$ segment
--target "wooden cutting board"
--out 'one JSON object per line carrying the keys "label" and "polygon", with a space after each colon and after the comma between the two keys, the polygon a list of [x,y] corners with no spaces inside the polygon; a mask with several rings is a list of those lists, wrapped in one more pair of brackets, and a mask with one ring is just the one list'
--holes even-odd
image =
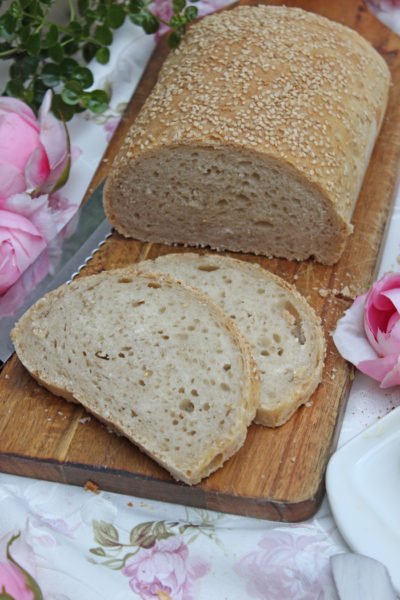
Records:
{"label": "wooden cutting board", "polygon": [[[393,198],[400,166],[400,39],[383,26],[369,13],[361,0],[286,0],[285,5],[302,7],[346,24],[365,36],[385,58],[392,70],[393,84],[388,112],[368,170],[354,216],[355,230],[339,263],[333,267],[322,266],[309,261],[300,263],[242,255],[238,257],[262,265],[293,283],[307,297],[322,319],[328,344],[328,351],[323,380],[308,406],[302,407],[287,424],[274,430],[252,425],[243,448],[219,470],[199,485],[192,487],[174,482],[164,470],[124,439],[110,433],[93,418],[89,419],[82,408],[55,397],[38,386],[13,355],[0,373],[0,471],[81,485],[90,481],[107,490],[250,516],[283,521],[299,521],[314,515],[323,496],[325,468],[335,445],[351,380],[351,370],[335,351],[330,335],[338,318],[349,305],[351,298],[365,290],[372,281],[385,225]],[[171,248],[124,239],[115,233],[94,257],[81,276],[129,264],[143,258],[171,252]],[[159,69],[167,53],[166,45],[161,43],[154,55],[91,187],[95,187],[103,177],[128,128],[154,84]]]}

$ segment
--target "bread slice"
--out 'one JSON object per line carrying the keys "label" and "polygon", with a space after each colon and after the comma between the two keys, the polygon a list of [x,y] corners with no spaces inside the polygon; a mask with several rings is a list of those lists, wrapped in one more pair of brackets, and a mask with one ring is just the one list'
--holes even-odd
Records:
{"label": "bread slice", "polygon": [[130,269],[120,269],[84,278],[51,292],[33,306],[19,321],[12,333],[16,351],[21,361],[37,381],[53,392],[69,400],[76,400],[88,410],[128,438],[169,471],[177,479],[194,485],[223,464],[244,442],[248,426],[254,417],[258,400],[258,379],[254,362],[246,342],[232,321],[205,295],[162,275],[134,275]]}
{"label": "bread slice", "polygon": [[307,402],[321,380],[325,353],[325,340],[319,320],[313,310],[304,298],[294,287],[257,265],[223,256],[187,253],[183,254],[171,254],[139,263],[139,270],[165,273],[201,290],[221,306],[226,313],[234,320],[242,333],[249,341],[261,375],[260,401],[256,416],[256,423],[274,427],[285,423],[299,406]]}
{"label": "bread slice", "polygon": [[340,257],[352,228],[350,221],[372,150],[384,117],[390,85],[390,72],[384,60],[366,40],[353,30],[323,17],[297,8],[261,5],[239,7],[207,16],[188,30],[179,48],[170,53],[163,66],[156,84],[130,130],[107,178],[104,195],[105,210],[110,221],[122,235],[146,241],[201,246],[302,260],[312,257],[325,264],[334,264]]}

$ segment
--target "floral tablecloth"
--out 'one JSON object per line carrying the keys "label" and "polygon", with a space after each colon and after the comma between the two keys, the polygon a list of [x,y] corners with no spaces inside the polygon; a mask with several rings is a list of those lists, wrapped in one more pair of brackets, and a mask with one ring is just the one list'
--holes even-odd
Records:
{"label": "floral tablecloth", "polygon": [[[136,598],[146,600],[290,600],[337,599],[328,557],[349,550],[337,529],[326,498],[314,519],[291,525],[233,516],[101,491],[87,491],[81,488],[0,474],[0,597],[10,597],[1,594],[3,577],[12,578],[15,566],[6,556],[8,544],[9,556],[28,572],[39,585],[46,600],[127,600]],[[111,63],[106,66],[94,65],[96,83],[113,90],[110,110],[96,118],[85,113],[75,117],[69,126],[73,145],[78,149],[69,181],[63,192],[78,205],[99,162],[130,96],[137,84],[156,41],[130,24],[118,31],[113,47]],[[383,392],[371,379],[357,375],[350,397],[339,443],[343,443],[400,404],[400,392],[398,388]],[[399,194],[388,233],[380,271],[399,270],[399,258],[400,198]],[[400,32],[400,2],[376,2],[376,10],[387,24]],[[224,4],[223,0],[198,2],[200,13],[205,14]],[[33,597],[20,588],[15,578],[15,600],[29,600]],[[169,8],[165,0],[156,4],[160,15]],[[9,540],[17,536],[10,547]]]}

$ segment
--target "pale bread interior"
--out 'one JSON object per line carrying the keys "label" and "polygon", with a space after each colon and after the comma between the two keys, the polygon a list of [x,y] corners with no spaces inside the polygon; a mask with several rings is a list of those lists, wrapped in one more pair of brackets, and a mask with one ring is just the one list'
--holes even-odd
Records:
{"label": "pale bread interior", "polygon": [[312,308],[293,286],[257,265],[224,256],[183,253],[162,256],[153,261],[149,260],[138,264],[138,269],[165,273],[190,285],[198,288],[219,304],[234,321],[249,342],[261,376],[260,401],[256,416],[257,423],[269,426],[278,426],[287,421],[300,405],[307,402],[321,380],[325,353],[325,342],[320,322]]}
{"label": "pale bread interior", "polygon": [[176,478],[190,484],[196,483],[222,465],[244,442],[248,426],[254,417],[258,398],[258,382],[255,366],[246,343],[234,325],[218,307],[202,294],[163,276],[133,275],[130,270],[122,269],[88,277],[64,286],[44,297],[21,318],[12,335],[17,353],[23,364],[40,383],[69,400],[75,400],[131,440],[168,470]]}

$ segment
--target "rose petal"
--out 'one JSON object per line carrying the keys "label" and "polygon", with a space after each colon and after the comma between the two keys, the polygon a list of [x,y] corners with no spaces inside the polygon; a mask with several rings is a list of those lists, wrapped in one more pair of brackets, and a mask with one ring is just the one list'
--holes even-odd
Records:
{"label": "rose petal", "polygon": [[367,375],[380,382],[387,376],[396,364],[398,359],[399,358],[393,355],[391,356],[380,357],[373,360],[366,360],[362,361],[357,364],[357,368],[362,372]]}
{"label": "rose petal", "polygon": [[378,330],[387,331],[387,324],[393,312],[394,308],[392,301],[383,293],[395,287],[400,287],[400,274],[394,273],[387,274],[374,284],[367,295],[365,313],[365,329],[371,331],[376,339]]}
{"label": "rose petal", "polygon": [[377,352],[378,356],[400,355],[400,338],[398,337],[400,334],[400,322],[399,326],[395,326],[391,333],[378,332],[378,339],[376,343],[374,348]]}
{"label": "rose petal", "polygon": [[26,269],[39,255],[45,249],[46,244],[40,233],[32,223],[23,216],[7,211],[0,210],[0,293],[2,294],[12,285]]}
{"label": "rose petal", "polygon": [[64,123],[55,118],[50,112],[51,98],[51,92],[49,89],[43,100],[42,105],[39,111],[40,135],[40,140],[44,147],[48,157],[50,168],[52,171],[61,165],[64,167],[68,157],[68,144],[67,135]]}
{"label": "rose petal", "polygon": [[57,220],[58,214],[50,208],[48,195],[43,195],[33,198],[28,194],[17,194],[8,199],[4,206],[9,210],[24,216],[31,222],[40,233],[43,238],[48,242],[52,240],[57,234],[59,230],[59,226]]}
{"label": "rose petal", "polygon": [[4,294],[18,279],[21,274],[21,272],[16,263],[15,256],[15,251],[12,245],[9,241],[0,242],[0,272],[1,276],[0,281],[0,295]]}
{"label": "rose petal", "polygon": [[16,167],[12,165],[0,162],[0,209],[4,200],[13,194],[25,191],[26,187],[24,173]]}
{"label": "rose petal", "polygon": [[383,295],[389,299],[392,303],[395,309],[400,313],[400,282],[398,283],[399,287],[397,288],[390,289],[383,292],[382,291],[382,295]]}
{"label": "rose petal", "polygon": [[24,170],[26,162],[31,154],[40,142],[38,126],[34,127],[27,124],[18,114],[10,114],[0,115],[0,161],[4,163],[11,164],[21,170]]}
{"label": "rose petal", "polygon": [[383,379],[380,387],[382,388],[386,388],[398,385],[400,385],[400,359],[398,356],[397,361],[397,362],[393,369],[388,373],[384,379]]}
{"label": "rose petal", "polygon": [[32,153],[26,164],[25,173],[27,189],[39,189],[49,176],[50,170],[49,161],[43,146],[39,145]]}
{"label": "rose petal", "polygon": [[13,113],[18,115],[26,121],[30,125],[39,131],[36,117],[33,111],[27,104],[17,98],[2,96],[0,98],[0,115],[2,112],[7,113]]}
{"label": "rose petal", "polygon": [[336,329],[333,335],[333,339],[336,346],[341,355],[352,364],[357,365],[361,361],[371,360],[376,358],[376,354],[366,338],[365,333],[363,319],[366,293],[356,299],[352,306],[347,310],[342,318],[338,321]]}

